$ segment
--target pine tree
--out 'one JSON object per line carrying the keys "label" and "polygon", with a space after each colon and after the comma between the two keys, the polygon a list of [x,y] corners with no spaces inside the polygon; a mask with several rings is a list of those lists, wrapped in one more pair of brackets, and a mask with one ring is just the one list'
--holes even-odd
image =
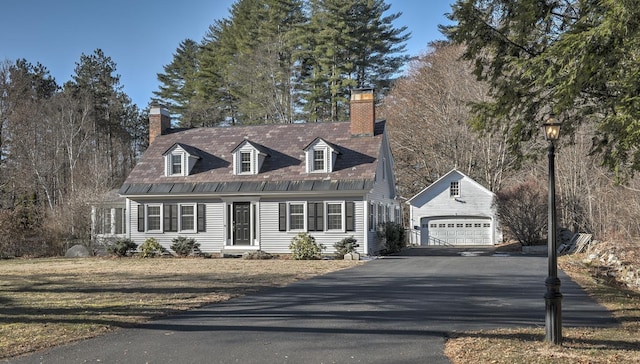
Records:
{"label": "pine tree", "polygon": [[592,152],[600,155],[604,164],[621,175],[640,170],[640,112],[638,76],[640,72],[638,49],[640,42],[640,3],[636,1],[592,0],[543,1],[531,0],[515,1],[501,0],[459,0],[452,7],[451,19],[458,24],[442,28],[451,40],[468,45],[465,57],[474,61],[476,76],[490,83],[493,100],[475,105],[474,122],[480,128],[494,130],[505,124],[512,151],[522,154],[539,133],[539,126],[552,112],[563,121],[561,134],[570,138],[581,124],[594,126]]}
{"label": "pine tree", "polygon": [[385,12],[391,7],[382,0],[355,0],[346,2],[338,0],[311,0],[310,8],[311,18],[308,29],[308,65],[306,82],[308,95],[306,107],[313,120],[337,121],[345,118],[350,90],[356,87],[373,87],[379,90],[380,96],[388,90],[392,77],[408,59],[403,53],[405,47],[404,42],[411,36],[406,32],[406,27],[394,28],[392,22],[399,17],[400,13],[384,16]]}
{"label": "pine tree", "polygon": [[202,123],[198,119],[194,120],[196,114],[188,112],[190,104],[196,97],[199,64],[198,60],[200,49],[199,45],[194,41],[190,39],[184,39],[179,45],[173,56],[173,61],[169,64],[163,67],[164,73],[156,74],[161,84],[158,91],[153,92],[156,97],[153,101],[161,104],[167,107],[180,126],[190,126]]}
{"label": "pine tree", "polygon": [[124,125],[130,115],[129,111],[132,106],[131,100],[123,91],[120,82],[120,76],[116,74],[116,64],[110,57],[106,56],[102,50],[96,49],[93,54],[89,55],[82,54],[76,66],[72,81],[65,84],[65,89],[73,94],[76,98],[89,97],[92,104],[91,115],[93,122],[94,144],[96,148],[96,162],[107,168],[111,186],[117,186],[122,182],[128,171],[122,169],[121,161],[129,156],[130,137]]}
{"label": "pine tree", "polygon": [[236,44],[233,38],[232,23],[227,19],[221,19],[212,24],[204,38],[202,48],[199,59],[200,63],[200,71],[198,77],[198,86],[196,94],[196,99],[192,101],[190,108],[191,112],[196,112],[207,122],[203,122],[202,126],[208,126],[224,124],[236,124],[238,117],[238,101],[234,94],[234,85],[230,82],[229,69],[234,60],[236,52]]}

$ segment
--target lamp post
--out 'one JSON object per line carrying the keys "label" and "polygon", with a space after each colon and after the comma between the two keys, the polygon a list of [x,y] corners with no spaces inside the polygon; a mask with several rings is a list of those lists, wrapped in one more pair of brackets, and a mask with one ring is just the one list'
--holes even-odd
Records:
{"label": "lamp post", "polygon": [[560,291],[561,282],[557,275],[557,260],[556,219],[555,192],[555,141],[559,138],[560,126],[560,122],[551,115],[548,120],[543,124],[546,139],[549,143],[548,152],[549,176],[548,205],[548,276],[545,281],[546,288],[546,292],[544,296],[545,300],[546,313],[545,318],[545,340],[556,345],[562,344],[562,318],[561,307],[562,295]]}

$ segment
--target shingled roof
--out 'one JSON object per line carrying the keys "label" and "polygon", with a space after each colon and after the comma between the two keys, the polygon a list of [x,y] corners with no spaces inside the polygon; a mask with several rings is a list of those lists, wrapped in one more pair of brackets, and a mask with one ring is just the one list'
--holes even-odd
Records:
{"label": "shingled roof", "polygon": [[[128,177],[118,193],[125,195],[250,192],[254,191],[273,192],[296,191],[367,190],[372,188],[385,127],[385,121],[377,121],[374,126],[374,136],[351,136],[350,122],[329,123],[285,124],[231,127],[198,128],[177,130],[156,137]],[[336,159],[333,172],[327,173],[306,173],[304,148],[318,137],[339,148],[340,152]],[[234,175],[232,151],[244,140],[248,140],[266,150],[267,157],[257,175]],[[165,176],[163,154],[176,143],[189,148],[190,152],[200,157],[189,176]]]}

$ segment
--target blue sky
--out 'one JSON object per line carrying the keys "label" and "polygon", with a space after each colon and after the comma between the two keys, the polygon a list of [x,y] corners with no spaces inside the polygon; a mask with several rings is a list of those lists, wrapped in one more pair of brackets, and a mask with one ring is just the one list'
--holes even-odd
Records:
{"label": "blue sky", "polygon": [[[152,92],[158,89],[157,73],[163,72],[163,66],[171,62],[175,51],[182,40],[189,38],[199,42],[213,22],[229,15],[228,10],[235,0],[185,0],[181,1],[157,0],[112,0],[108,1],[86,0],[3,0],[0,4],[0,61],[13,61],[23,58],[34,64],[38,62],[44,65],[60,85],[71,79],[74,69],[82,54],[92,54],[98,47],[115,62],[124,90],[140,108],[145,108],[152,97]],[[402,16],[396,21],[395,26],[407,26],[412,35],[407,44],[407,51],[411,56],[423,53],[430,41],[444,38],[438,30],[438,25],[449,22],[443,14],[450,11],[450,0],[386,0],[391,5],[390,12],[401,12]]]}

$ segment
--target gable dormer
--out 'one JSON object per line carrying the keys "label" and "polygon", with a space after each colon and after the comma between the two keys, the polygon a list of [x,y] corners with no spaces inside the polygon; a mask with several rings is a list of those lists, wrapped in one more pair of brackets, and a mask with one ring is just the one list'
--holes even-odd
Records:
{"label": "gable dormer", "polygon": [[338,154],[340,154],[338,147],[328,142],[321,138],[317,138],[308,145],[308,146],[304,148],[306,163],[306,173],[329,173],[334,170],[335,162]]}
{"label": "gable dormer", "polygon": [[258,174],[265,160],[269,155],[265,147],[246,139],[232,150],[233,160],[233,171],[234,175],[253,175]]}
{"label": "gable dormer", "polygon": [[169,177],[174,176],[189,176],[198,159],[202,158],[198,154],[196,149],[181,143],[176,143],[163,153],[164,158],[165,176]]}

